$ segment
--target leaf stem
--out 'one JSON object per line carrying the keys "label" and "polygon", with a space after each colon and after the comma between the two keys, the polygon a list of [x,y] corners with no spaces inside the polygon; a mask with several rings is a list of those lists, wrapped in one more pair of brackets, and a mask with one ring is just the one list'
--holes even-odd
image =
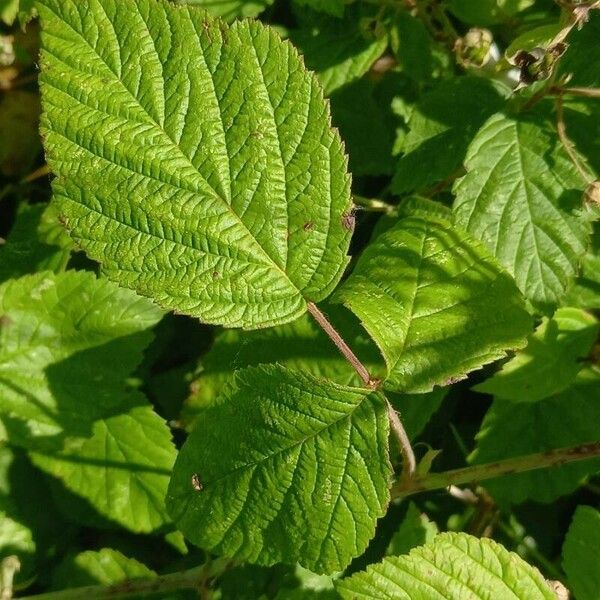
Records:
{"label": "leaf stem", "polygon": [[416,470],[416,459],[409,438],[397,412],[386,397],[386,402],[391,429],[395,436],[399,444],[402,453],[403,461],[403,468],[401,480],[403,483],[413,478]]}
{"label": "leaf stem", "polygon": [[378,381],[372,379],[368,371],[341,336],[325,316],[317,307],[314,303],[308,301],[308,310],[320,326],[333,342],[341,353],[352,366],[366,385],[373,388],[377,387]]}
{"label": "leaf stem", "polygon": [[471,466],[439,473],[431,473],[427,475],[415,477],[407,481],[402,479],[392,487],[392,498],[403,498],[415,494],[456,485],[470,484],[506,475],[544,468],[554,467],[577,461],[600,457],[600,442],[593,442],[572,447],[555,449],[543,452],[504,460],[492,463]]}
{"label": "leaf stem", "polygon": [[207,574],[205,565],[188,570],[155,577],[126,580],[113,585],[95,585],[50,592],[21,598],[21,600],[111,600],[117,598],[125,598],[141,594],[149,594],[170,592],[188,589],[199,589]]}

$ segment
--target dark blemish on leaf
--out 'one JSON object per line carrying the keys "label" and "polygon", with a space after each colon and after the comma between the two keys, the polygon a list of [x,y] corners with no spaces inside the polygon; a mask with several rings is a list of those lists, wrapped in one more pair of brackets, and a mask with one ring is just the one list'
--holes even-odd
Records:
{"label": "dark blemish on leaf", "polygon": [[194,473],[191,478],[191,481],[193,489],[199,492],[203,490],[203,485],[200,481],[198,473]]}
{"label": "dark blemish on leaf", "polygon": [[352,231],[354,230],[356,220],[353,208],[351,211],[347,212],[342,215],[342,224],[347,230]]}
{"label": "dark blemish on leaf", "polygon": [[314,225],[314,223],[309,221],[305,223],[303,227],[304,231],[309,231],[313,229]]}
{"label": "dark blemish on leaf", "polygon": [[0,316],[0,327],[5,327],[10,326],[13,322],[11,318],[7,315],[4,315]]}
{"label": "dark blemish on leaf", "polygon": [[212,274],[213,279],[218,279],[220,277],[220,273],[216,271],[215,270]]}

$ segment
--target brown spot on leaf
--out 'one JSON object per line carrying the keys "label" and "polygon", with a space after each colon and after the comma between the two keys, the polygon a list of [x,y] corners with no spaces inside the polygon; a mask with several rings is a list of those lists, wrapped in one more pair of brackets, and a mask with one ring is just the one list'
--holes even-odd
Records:
{"label": "brown spot on leaf", "polygon": [[191,478],[191,481],[193,489],[199,492],[203,490],[203,485],[200,480],[198,473],[194,473]]}

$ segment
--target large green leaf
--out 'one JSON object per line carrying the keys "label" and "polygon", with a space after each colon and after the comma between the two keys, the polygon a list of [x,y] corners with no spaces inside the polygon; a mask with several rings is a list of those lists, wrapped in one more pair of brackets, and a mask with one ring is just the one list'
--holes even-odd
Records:
{"label": "large green leaf", "polygon": [[516,401],[537,401],[563,390],[571,384],[583,366],[582,360],[587,356],[598,335],[599,323],[592,315],[576,308],[562,308],[557,310],[552,318],[545,318],[529,339],[526,347],[520,351],[491,378],[475,387],[476,390],[489,393],[501,398]]}
{"label": "large green leaf", "polygon": [[173,0],[175,4],[184,4],[196,6],[207,11],[212,15],[218,16],[226,20],[230,21],[236,18],[251,17],[255,17],[273,3],[273,0]]}
{"label": "large green leaf", "polygon": [[177,525],[192,542],[220,554],[262,564],[297,562],[316,572],[332,572],[344,569],[353,557],[361,553],[374,535],[376,520],[384,514],[389,499],[388,421],[384,398],[369,390],[341,386],[278,366],[263,366],[238,372],[232,385],[222,395],[219,404],[202,413],[194,430],[179,453],[170,485],[167,504]]}
{"label": "large green leaf", "polygon": [[344,600],[477,600],[490,599],[537,600],[556,600],[556,597],[538,570],[528,564],[517,555],[490,539],[479,539],[463,533],[445,533],[438,536],[430,543],[415,549],[407,556],[385,558],[381,563],[370,566],[366,571],[340,581],[336,587]]}
{"label": "large green leaf", "polygon": [[382,351],[388,367],[385,388],[406,392],[422,392],[431,390],[434,385],[446,385],[485,364],[504,356],[507,350],[522,346],[531,326],[531,321],[523,306],[522,298],[510,276],[502,270],[484,246],[445,221],[414,216],[400,220],[394,227],[379,236],[366,248],[350,278],[346,280],[335,296],[357,314]]}
{"label": "large green leaf", "polygon": [[600,600],[600,594],[600,527],[600,512],[590,506],[578,506],[576,510],[562,549],[563,564],[568,580],[569,585],[576,595],[577,600]]}
{"label": "large green leaf", "polygon": [[349,181],[341,140],[329,125],[329,112],[316,79],[304,69],[295,49],[259,22],[239,21],[230,27],[209,20],[199,8],[173,6],[160,0],[45,0],[40,4],[43,32],[41,87],[44,107],[43,126],[48,162],[57,176],[52,187],[72,236],[90,256],[100,261],[108,277],[155,299],[159,304],[213,323],[254,328],[293,320],[306,311],[306,300],[317,301],[329,295],[344,270],[351,229],[344,217],[350,206]]}
{"label": "large green leaf", "polygon": [[409,132],[405,135],[401,148],[403,155],[398,162],[392,185],[393,191],[399,194],[423,189],[452,176],[462,166],[469,144],[479,128],[487,118],[500,109],[504,102],[505,90],[488,79],[476,77],[458,77],[442,81],[434,90],[423,96],[410,115],[408,122]]}
{"label": "large green leaf", "polygon": [[590,228],[582,208],[582,191],[584,183],[556,134],[542,117],[517,119],[500,114],[491,117],[480,130],[471,144],[466,159],[467,175],[458,181],[454,189],[456,194],[455,211],[457,223],[466,229],[475,237],[484,241],[500,261],[514,276],[520,288],[536,307],[548,311],[559,302],[583,255],[589,240]]}
{"label": "large green leaf", "polygon": [[[470,462],[480,464],[591,442],[600,439],[600,370],[587,368],[579,373],[573,385],[559,394],[535,403],[519,403],[496,399],[487,413],[477,437],[477,447],[470,457]],[[550,502],[575,490],[587,477],[600,469],[600,460],[594,459],[564,465],[557,467],[516,474],[485,482],[485,486],[499,503],[506,504],[517,504],[529,499],[541,502]]]}
{"label": "large green leaf", "polygon": [[59,275],[42,273],[7,282],[0,287],[0,312],[3,324],[0,330],[0,415],[10,441],[31,451],[37,465],[60,478],[70,490],[87,499],[104,516],[136,531],[151,531],[166,521],[163,499],[175,453],[169,430],[163,420],[154,413],[141,393],[127,385],[126,380],[141,360],[143,350],[152,338],[149,329],[162,317],[162,312],[149,301],[106,280],[97,280],[93,274],[70,271]]}

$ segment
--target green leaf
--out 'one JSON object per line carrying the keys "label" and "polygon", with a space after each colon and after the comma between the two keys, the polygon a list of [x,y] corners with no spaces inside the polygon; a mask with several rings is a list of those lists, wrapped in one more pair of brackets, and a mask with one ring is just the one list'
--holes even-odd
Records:
{"label": "green leaf", "polygon": [[127,385],[125,380],[140,362],[143,350],[152,338],[149,329],[162,317],[162,312],[150,302],[105,280],[97,280],[93,274],[69,271],[60,275],[42,273],[7,282],[0,287],[0,312],[3,324],[0,330],[0,415],[10,441],[31,451],[37,465],[63,480],[67,488],[90,501],[100,514],[135,531],[151,531],[165,522],[164,496],[175,453],[169,430],[163,420],[154,413],[141,393]]}
{"label": "green leaf", "polygon": [[346,4],[345,0],[293,0],[300,6],[304,6],[316,11],[327,13],[336,17],[342,17],[344,13]]}
{"label": "green leaf", "polygon": [[0,282],[36,271],[51,270],[57,272],[63,271],[70,256],[70,239],[66,239],[58,222],[54,204],[47,206],[40,204],[33,205],[23,204],[19,207],[15,222],[7,238],[6,243],[0,246]]}
{"label": "green leaf", "polygon": [[475,387],[477,391],[489,393],[501,398],[518,402],[531,402],[540,400],[563,390],[571,384],[583,365],[583,360],[588,354],[598,335],[599,325],[597,320],[590,314],[575,308],[562,308],[557,310],[552,318],[544,318],[536,330],[529,338],[527,346],[521,350],[491,378]]}
{"label": "green leaf", "polygon": [[562,550],[563,566],[567,576],[569,585],[575,594],[578,600],[600,600],[600,571],[597,567],[600,563],[600,512],[589,506],[578,506],[576,510],[570,527],[567,533]]}
{"label": "green leaf", "polygon": [[600,46],[597,41],[600,37],[600,13],[596,10],[589,10],[589,20],[581,29],[574,27],[567,39],[568,47],[565,54],[559,63],[558,75],[571,75],[568,85],[584,87],[600,87],[600,71],[597,67],[600,61]]}
{"label": "green leaf", "polygon": [[573,285],[569,289],[564,299],[565,304],[579,307],[585,309],[600,309],[600,224],[595,223],[592,238],[592,243],[590,248],[584,257],[579,275],[575,280]]}
{"label": "green leaf", "polygon": [[335,299],[342,302],[358,316],[383,353],[388,369],[385,388],[409,393],[430,391],[434,385],[446,385],[464,377],[471,371],[504,356],[507,350],[522,346],[531,326],[531,321],[523,306],[522,298],[512,280],[497,264],[485,247],[445,221],[432,218],[428,220],[416,216],[403,219],[369,245],[360,258],[353,272],[336,293]]}
{"label": "green leaf", "polygon": [[600,103],[594,98],[570,98],[564,97],[564,118],[569,138],[573,141],[579,153],[583,155],[593,171],[600,174]]}
{"label": "green leaf", "polygon": [[38,467],[60,479],[69,490],[88,500],[101,515],[133,531],[140,532],[154,531],[168,521],[164,501],[168,480],[176,454],[171,438],[171,434],[163,419],[156,414],[150,406],[137,406],[122,414],[96,421],[89,437],[67,438],[58,452],[30,453],[33,461]]}
{"label": "green leaf", "polygon": [[456,199],[454,207],[457,222],[478,239],[484,241],[499,260],[514,276],[519,287],[536,308],[547,311],[555,307],[564,294],[569,281],[573,278],[589,240],[590,227],[582,207],[581,193],[584,183],[555,133],[543,118],[531,117],[521,120],[499,114],[490,118],[478,133],[469,148],[466,160],[467,175],[458,181],[454,188]]}
{"label": "green leaf", "polygon": [[401,66],[403,72],[416,81],[425,81],[431,78],[433,66],[432,47],[432,40],[423,22],[404,11],[399,11],[394,22],[394,27],[392,35],[392,46]]}
{"label": "green leaf", "polygon": [[55,570],[53,576],[53,588],[62,589],[87,586],[96,584],[107,585],[118,583],[130,579],[154,577],[156,573],[135,559],[127,557],[120,552],[110,548],[102,548],[97,551],[86,551],[67,557]]}
{"label": "green leaf", "polygon": [[232,21],[237,18],[248,18],[257,16],[273,3],[273,0],[173,0],[175,4],[183,5],[185,4],[195,6],[208,11],[212,15],[220,17],[228,21]]}
{"label": "green leaf", "polygon": [[501,108],[504,103],[505,90],[488,79],[468,76],[444,80],[434,90],[423,96],[412,112],[408,121],[409,132],[405,137],[401,148],[404,154],[398,162],[391,189],[398,194],[421,190],[452,176],[462,165],[470,142],[486,119]]}
{"label": "green leaf", "polygon": [[[326,95],[330,95],[335,90],[363,76],[385,51],[388,44],[387,36],[373,33],[362,28],[363,16],[359,6],[357,10],[349,11],[344,19],[321,19],[312,27],[291,32],[291,39],[302,53],[307,67],[316,72]],[[369,21],[369,16],[363,18]]]}
{"label": "green leaf", "polygon": [[[579,373],[573,385],[557,395],[536,403],[517,403],[496,399],[487,413],[477,437],[477,447],[470,457],[470,463],[481,464],[586,443],[600,439],[600,370],[587,368]],[[492,494],[495,500],[503,504],[518,504],[528,499],[540,502],[550,502],[575,490],[587,477],[600,469],[600,460],[593,459],[564,465],[557,467],[504,476],[500,479],[486,481],[485,486]]]}
{"label": "green leaf", "polygon": [[[39,9],[43,24],[41,85],[44,109],[43,126],[48,163],[57,176],[52,185],[67,227],[77,242],[92,258],[99,260],[108,277],[168,307],[211,323],[257,328],[294,320],[306,311],[306,300],[317,301],[329,295],[343,273],[351,231],[343,217],[350,207],[349,179],[341,140],[330,127],[328,109],[317,81],[304,69],[295,49],[259,22],[240,21],[228,27],[192,7],[175,7],[160,0],[90,0],[84,7],[75,0],[43,0]],[[125,48],[119,31],[127,31]]]}
{"label": "green leaf", "polygon": [[0,21],[1,21],[10,26],[14,24],[17,19],[23,25],[27,23],[35,14],[34,4],[34,0],[0,0]]}
{"label": "green leaf", "polygon": [[366,571],[340,581],[336,588],[344,600],[474,600],[486,598],[525,600],[556,600],[555,596],[538,570],[529,565],[518,556],[492,540],[487,538],[479,539],[463,533],[446,533],[438,535],[430,544],[414,549],[408,556],[385,558],[381,563],[370,566]]}
{"label": "green leaf", "polygon": [[435,538],[438,533],[438,529],[436,524],[428,519],[427,515],[421,512],[417,506],[411,501],[403,520],[398,529],[393,535],[386,552],[387,555],[397,555],[408,554],[412,549],[429,543]]}
{"label": "green leaf", "polygon": [[509,20],[519,12],[531,6],[535,0],[477,0],[477,3],[470,0],[450,0],[449,6],[451,11],[461,20],[472,25],[485,26],[492,25]]}
{"label": "green leaf", "polygon": [[318,573],[330,573],[344,569],[352,559],[363,551],[375,532],[376,520],[384,514],[388,503],[391,468],[388,458],[388,419],[383,396],[370,390],[344,387],[274,365],[247,369],[236,374],[235,381],[221,397],[219,404],[202,413],[194,430],[179,453],[167,497],[169,511],[180,530],[194,543],[218,554],[267,565],[279,562],[300,564]]}

